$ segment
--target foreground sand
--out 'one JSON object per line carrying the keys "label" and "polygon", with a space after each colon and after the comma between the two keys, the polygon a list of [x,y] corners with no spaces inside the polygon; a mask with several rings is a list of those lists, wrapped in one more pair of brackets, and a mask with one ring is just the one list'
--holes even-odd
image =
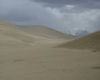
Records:
{"label": "foreground sand", "polygon": [[17,46],[13,45],[9,46],[0,46],[0,80],[100,80],[100,52],[93,52],[86,50],[76,50],[72,49],[58,48],[53,48],[56,46],[62,43],[64,41],[62,40],[45,40],[41,41],[38,41],[31,45],[25,46],[21,45]]}

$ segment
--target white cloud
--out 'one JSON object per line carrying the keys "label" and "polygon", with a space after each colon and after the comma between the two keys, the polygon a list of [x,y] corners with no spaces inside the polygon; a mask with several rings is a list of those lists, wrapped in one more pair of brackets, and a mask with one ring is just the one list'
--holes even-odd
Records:
{"label": "white cloud", "polygon": [[76,6],[72,5],[66,5],[65,8],[69,9],[69,10],[74,8]]}

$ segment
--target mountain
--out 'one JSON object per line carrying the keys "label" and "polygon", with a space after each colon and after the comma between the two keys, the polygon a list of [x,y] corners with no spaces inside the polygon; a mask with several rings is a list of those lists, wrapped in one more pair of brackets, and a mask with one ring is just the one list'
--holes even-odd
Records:
{"label": "mountain", "polygon": [[89,32],[85,30],[80,30],[74,34],[76,35],[74,36],[83,36],[89,34]]}

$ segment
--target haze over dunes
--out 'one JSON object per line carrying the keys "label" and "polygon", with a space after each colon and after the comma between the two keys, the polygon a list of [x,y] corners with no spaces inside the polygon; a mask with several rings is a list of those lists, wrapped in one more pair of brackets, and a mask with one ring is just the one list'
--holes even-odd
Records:
{"label": "haze over dunes", "polygon": [[68,48],[81,49],[86,49],[99,50],[100,52],[100,31],[97,31],[97,32],[87,35],[83,37],[81,37],[70,42],[66,43],[63,44],[58,47],[61,47]]}
{"label": "haze over dunes", "polygon": [[[100,52],[94,52],[90,50],[82,50],[84,49],[75,50],[76,46],[75,45],[74,49],[69,49],[66,46],[66,44],[63,45],[62,47],[62,48],[54,48],[56,46],[62,44],[66,42],[72,41],[72,40],[77,37],[74,37],[70,35],[64,34],[60,32],[46,27],[40,26],[20,26],[1,20],[0,21],[0,80],[100,80]],[[73,45],[78,42],[79,42],[79,46],[83,45],[83,43],[85,48],[87,42],[89,41],[87,48],[92,45],[96,46],[91,48],[95,48],[96,50],[100,49],[99,43],[100,39],[100,32],[97,32],[90,35],[86,36],[85,37],[76,39]],[[71,47],[70,46],[70,45],[67,45],[67,46]],[[63,48],[64,47],[65,47],[67,48]]]}

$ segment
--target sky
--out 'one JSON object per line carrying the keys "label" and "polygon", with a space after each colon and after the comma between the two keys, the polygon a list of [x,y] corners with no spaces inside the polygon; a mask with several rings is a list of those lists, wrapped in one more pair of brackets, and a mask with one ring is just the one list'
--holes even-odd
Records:
{"label": "sky", "polygon": [[47,26],[54,29],[58,30],[62,32],[72,34],[74,35],[78,33],[79,32],[93,32],[99,30],[100,30],[100,0],[0,0],[0,19],[2,19],[7,20],[19,25],[42,25]]}

